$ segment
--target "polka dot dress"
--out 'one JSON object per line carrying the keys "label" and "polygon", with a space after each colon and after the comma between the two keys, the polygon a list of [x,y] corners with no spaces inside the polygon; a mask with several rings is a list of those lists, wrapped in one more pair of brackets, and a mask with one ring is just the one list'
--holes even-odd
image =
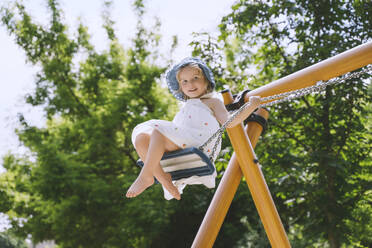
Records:
{"label": "polka dot dress", "polygon": [[[198,147],[204,143],[209,137],[219,129],[219,124],[209,107],[203,103],[200,99],[189,99],[177,114],[173,120],[174,121],[156,120],[150,120],[140,124],[135,127],[132,134],[132,143],[134,144],[135,139],[138,134],[143,133],[151,134],[152,130],[156,129],[165,136],[182,149],[190,147]],[[211,142],[205,149],[205,153],[209,156],[211,153],[215,142]],[[217,156],[220,149],[220,144],[219,144],[215,154]]]}
{"label": "polka dot dress", "polygon": [[[198,147],[205,143],[206,140],[219,129],[219,124],[209,107],[203,103],[200,99],[189,99],[177,114],[173,120],[174,121],[156,120],[150,120],[140,124],[135,127],[132,134],[132,143],[134,144],[137,135],[144,133],[151,134],[154,129],[158,130],[160,132],[174,143],[181,148]],[[216,171],[212,175],[202,176],[203,177],[195,176],[174,181],[174,184],[178,189],[181,194],[186,185],[197,184],[202,184],[209,188],[215,188],[215,183]],[[208,157],[211,155],[215,142],[214,140],[207,145],[204,151]],[[169,200],[174,197],[163,187],[165,199]],[[218,156],[221,148],[221,143],[218,143],[214,159]]]}

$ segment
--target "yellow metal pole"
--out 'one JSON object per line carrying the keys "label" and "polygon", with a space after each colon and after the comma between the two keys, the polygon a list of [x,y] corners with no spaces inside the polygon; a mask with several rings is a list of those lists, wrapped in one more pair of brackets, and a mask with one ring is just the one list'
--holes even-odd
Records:
{"label": "yellow metal pole", "polygon": [[[243,175],[238,163],[235,153],[234,153],[229,163],[221,181],[209,207],[202,223],[192,245],[193,248],[200,247],[205,248],[212,247],[218,234],[233,198]],[[246,129],[247,132],[253,146],[255,146],[262,131],[262,126],[255,122],[250,122]],[[229,92],[225,92],[223,95],[225,104],[231,103],[233,99]],[[268,112],[263,109],[259,109],[255,113],[266,119],[268,118]]]}
{"label": "yellow metal pole", "polygon": [[231,204],[233,198],[236,192],[242,177],[242,173],[237,161],[234,153],[231,159],[220,183],[205,216],[191,247],[194,248],[212,248],[216,238],[221,227],[228,210]]}
{"label": "yellow metal pole", "polygon": [[244,97],[247,102],[250,96],[259,96],[264,97],[299,89],[310,86],[321,80],[325,81],[330,79],[360,68],[372,63],[372,41],[346,51],[342,53],[303,69],[251,91]]}
{"label": "yellow metal pole", "polygon": [[[258,130],[254,127],[249,126],[249,130],[255,130],[249,135],[257,136],[249,142],[241,124],[233,128],[227,130],[237,155],[234,154],[227,168],[196,237],[193,243],[192,247],[212,247],[240,181],[243,172],[264,226],[269,238],[270,242],[273,247],[290,247],[290,245],[261,171],[258,164],[252,162],[255,158],[253,148],[257,141],[259,134],[262,130]],[[312,85],[321,80],[328,80],[372,63],[372,42],[368,42],[345,52],[323,61],[249,92],[245,97],[246,102],[250,96],[259,96],[264,97],[307,87]],[[232,96],[224,97],[225,104],[231,103]]]}
{"label": "yellow metal pole", "polygon": [[248,185],[250,191],[256,207],[272,247],[276,248],[286,248],[291,247],[287,236],[274,203],[259,165],[256,161],[256,158],[250,141],[241,126],[238,126],[233,128],[227,129],[231,142],[237,157],[238,162]]}

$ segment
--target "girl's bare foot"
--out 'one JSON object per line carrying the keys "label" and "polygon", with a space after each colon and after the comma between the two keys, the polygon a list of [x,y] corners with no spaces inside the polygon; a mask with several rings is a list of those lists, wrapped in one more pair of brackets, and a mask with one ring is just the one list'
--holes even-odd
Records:
{"label": "girl's bare foot", "polygon": [[181,198],[181,196],[177,188],[178,187],[175,187],[172,181],[171,175],[162,171],[155,174],[155,176],[157,179],[168,191],[175,199],[180,200]]}
{"label": "girl's bare foot", "polygon": [[129,198],[135,197],[142,193],[145,189],[149,187],[154,183],[154,179],[152,175],[150,176],[145,176],[140,174],[132,185],[131,185],[126,194],[126,197]]}

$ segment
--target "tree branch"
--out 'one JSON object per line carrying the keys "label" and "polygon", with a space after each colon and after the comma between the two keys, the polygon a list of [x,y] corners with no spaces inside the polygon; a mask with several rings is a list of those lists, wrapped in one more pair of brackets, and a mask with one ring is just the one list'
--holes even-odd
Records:
{"label": "tree branch", "polygon": [[306,99],[304,96],[303,99],[302,99],[307,107],[307,109],[319,122],[319,115],[317,115],[317,114],[314,110],[313,112],[313,108]]}
{"label": "tree branch", "polygon": [[284,132],[287,137],[287,138],[295,140],[296,142],[300,144],[306,149],[311,152],[313,152],[313,151],[312,147],[307,146],[307,145],[300,140],[292,134],[282,126],[281,126],[276,122],[274,120],[274,124],[276,124],[276,125],[280,130]]}
{"label": "tree branch", "polygon": [[270,30],[272,35],[272,39],[275,45],[277,50],[283,59],[286,65],[285,66],[286,68],[290,68],[290,64],[288,59],[285,55],[282,48],[281,47],[277,39],[278,34],[276,33],[273,25],[270,21],[270,19],[268,16],[267,20],[270,27]]}

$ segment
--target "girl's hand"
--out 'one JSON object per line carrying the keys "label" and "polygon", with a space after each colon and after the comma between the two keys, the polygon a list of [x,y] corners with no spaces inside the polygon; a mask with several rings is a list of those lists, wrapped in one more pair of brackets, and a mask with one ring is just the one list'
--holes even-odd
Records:
{"label": "girl's hand", "polygon": [[249,99],[249,104],[253,106],[257,107],[259,106],[261,102],[261,98],[258,96],[251,96]]}
{"label": "girl's hand", "polygon": [[249,99],[248,103],[247,103],[242,111],[236,115],[232,121],[227,127],[227,128],[231,128],[241,123],[247,118],[248,118],[250,114],[258,108],[261,102],[261,98],[258,96],[251,96]]}

